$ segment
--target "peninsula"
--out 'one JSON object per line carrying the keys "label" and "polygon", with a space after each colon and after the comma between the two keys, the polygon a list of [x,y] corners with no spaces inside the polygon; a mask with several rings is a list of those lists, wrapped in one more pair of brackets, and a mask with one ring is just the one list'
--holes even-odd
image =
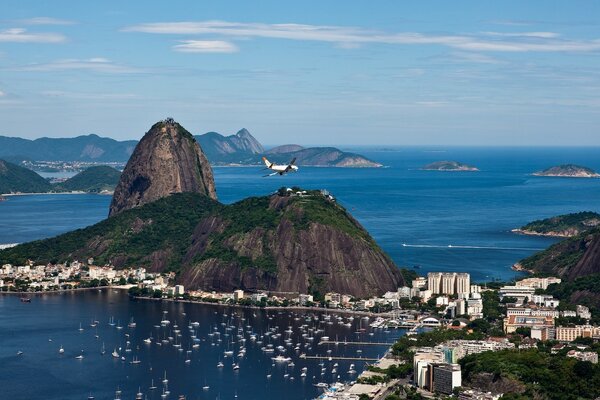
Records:
{"label": "peninsula", "polygon": [[600,214],[588,211],[589,212],[583,212],[561,215],[549,218],[534,221],[514,230],[511,232],[528,235],[558,237],[572,237],[596,227],[600,226]]}
{"label": "peninsula", "polygon": [[173,271],[177,276],[177,282],[191,289],[230,291],[234,289],[321,294],[333,291],[364,298],[396,289],[405,282],[399,269],[379,247],[364,228],[326,191],[283,188],[271,195],[246,199],[230,205],[221,204],[217,200],[211,168],[193,136],[175,121],[168,119],[154,125],[138,144],[122,175],[114,195],[109,218],[94,225],[52,238],[28,243],[0,251],[0,264],[10,263],[19,265],[29,260],[42,264],[54,261],[86,260],[92,258],[101,265],[108,264],[116,268],[143,267],[154,272]]}

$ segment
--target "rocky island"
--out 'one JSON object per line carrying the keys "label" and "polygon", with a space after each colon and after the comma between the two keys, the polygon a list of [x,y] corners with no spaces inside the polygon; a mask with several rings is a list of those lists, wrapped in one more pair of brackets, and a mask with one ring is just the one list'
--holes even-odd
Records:
{"label": "rocky island", "polygon": [[431,171],[479,171],[479,169],[473,166],[455,161],[439,161],[428,164],[421,168],[422,170]]}
{"label": "rocky island", "polygon": [[110,264],[117,268],[144,267],[153,272],[174,271],[177,275],[177,281],[192,289],[227,291],[235,289],[322,294],[331,291],[346,293],[362,298],[394,290],[405,283],[400,271],[358,222],[328,193],[317,190],[283,190],[267,196],[249,198],[230,205],[217,202],[212,171],[201,149],[190,134],[175,121],[169,119],[155,124],[139,143],[122,175],[112,202],[110,217],[94,225],[52,238],[28,243],[0,251],[0,264],[9,263],[20,264],[30,259],[36,263],[94,258],[97,264]]}
{"label": "rocky island", "polygon": [[578,212],[534,221],[520,228],[511,230],[511,232],[528,235],[558,237],[572,237],[596,227],[600,226],[600,214],[593,212]]}
{"label": "rocky island", "polygon": [[551,177],[562,177],[585,178],[596,178],[600,177],[600,175],[593,170],[589,168],[572,164],[565,164],[563,165],[551,167],[544,170],[533,173],[532,175],[536,176]]}
{"label": "rocky island", "polygon": [[95,166],[88,168],[63,182],[54,185],[53,190],[56,191],[65,191],[69,192],[76,191],[80,191],[90,193],[105,193],[112,192],[119,181],[121,174],[121,172],[116,169],[109,166]]}

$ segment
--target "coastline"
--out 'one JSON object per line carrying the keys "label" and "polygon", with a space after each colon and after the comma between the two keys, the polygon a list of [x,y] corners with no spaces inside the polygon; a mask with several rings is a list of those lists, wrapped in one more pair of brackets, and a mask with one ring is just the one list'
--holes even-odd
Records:
{"label": "coastline", "polygon": [[0,196],[5,197],[23,196],[34,195],[82,195],[86,194],[105,195],[112,195],[112,193],[100,193],[80,191],[74,191],[70,192],[40,192],[26,193],[22,192],[16,193],[4,193],[0,194]]}
{"label": "coastline", "polygon": [[106,289],[127,290],[131,287],[136,285],[117,285],[115,286],[102,286],[94,287],[76,288],[68,289],[50,290],[35,292],[9,291],[0,291],[0,295],[12,295],[29,296],[38,295],[55,294],[59,294],[71,292],[77,292],[91,290],[102,290]]}
{"label": "coastline", "polygon": [[516,228],[511,230],[512,233],[530,236],[550,237],[557,238],[567,238],[572,237],[577,235],[568,235],[555,232],[551,232],[547,233],[533,231],[525,230],[518,228]]}
{"label": "coastline", "polygon": [[130,297],[133,299],[139,300],[162,301],[166,301],[178,303],[198,304],[203,305],[209,305],[232,308],[267,310],[273,311],[276,310],[286,310],[327,312],[332,313],[356,315],[371,317],[376,316],[387,317],[391,317],[393,313],[388,312],[380,313],[375,313],[367,311],[363,311],[342,309],[333,309],[322,307],[290,306],[269,306],[261,307],[252,305],[228,304],[213,302],[209,302],[197,300],[190,300],[166,298],[136,297]]}

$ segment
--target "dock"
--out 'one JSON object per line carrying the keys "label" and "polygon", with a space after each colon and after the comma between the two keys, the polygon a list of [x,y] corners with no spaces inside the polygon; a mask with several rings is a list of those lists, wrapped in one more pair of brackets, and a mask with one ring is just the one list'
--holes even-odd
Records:
{"label": "dock", "polygon": [[338,360],[359,361],[372,362],[379,361],[379,358],[359,357],[355,357],[333,356],[323,356],[315,355],[317,356],[309,355],[301,355],[300,358],[303,359],[329,360]]}
{"label": "dock", "polygon": [[317,344],[320,345],[330,344],[335,345],[354,345],[363,346],[367,345],[382,346],[389,346],[387,347],[394,345],[394,342],[368,342],[346,341],[336,341],[328,340],[326,341],[321,341]]}

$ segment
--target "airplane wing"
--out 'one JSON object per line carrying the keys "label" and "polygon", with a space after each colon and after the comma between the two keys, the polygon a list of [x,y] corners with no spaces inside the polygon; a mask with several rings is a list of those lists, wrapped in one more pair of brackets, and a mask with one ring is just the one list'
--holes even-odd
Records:
{"label": "airplane wing", "polygon": [[279,172],[275,172],[270,174],[264,175],[262,176],[264,177],[268,177],[273,176],[279,174]]}
{"label": "airplane wing", "polygon": [[296,157],[295,157],[290,161],[289,165],[294,165],[296,161]]}
{"label": "airplane wing", "polygon": [[287,172],[291,170],[292,168],[292,164],[293,166],[296,160],[296,158],[294,157],[287,166],[285,170],[285,172]]}

